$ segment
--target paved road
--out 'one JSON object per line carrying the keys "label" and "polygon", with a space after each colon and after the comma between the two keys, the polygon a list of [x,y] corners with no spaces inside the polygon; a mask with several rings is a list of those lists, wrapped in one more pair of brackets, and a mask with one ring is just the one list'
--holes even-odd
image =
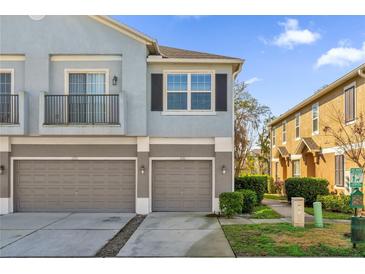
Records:
{"label": "paved road", "polygon": [[206,217],[206,213],[150,213],[119,253],[118,256],[141,257],[234,257],[233,252],[222,230],[217,218],[213,217]]}
{"label": "paved road", "polygon": [[12,214],[0,216],[0,257],[75,257],[94,256],[100,248],[104,246],[135,214],[113,213],[15,213]]}

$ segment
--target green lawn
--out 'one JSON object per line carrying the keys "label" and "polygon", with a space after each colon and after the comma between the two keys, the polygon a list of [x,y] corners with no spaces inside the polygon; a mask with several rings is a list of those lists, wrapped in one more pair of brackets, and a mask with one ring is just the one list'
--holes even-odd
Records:
{"label": "green lawn", "polygon": [[[322,210],[322,214],[324,219],[337,219],[350,220],[353,215],[354,214],[346,213],[332,212],[330,211]],[[305,210],[305,212],[311,215],[314,215],[314,209],[310,207],[306,207]]]}
{"label": "green lawn", "polygon": [[316,228],[312,225],[309,225],[304,228],[296,228],[287,223],[280,223],[278,224],[239,225],[224,225],[222,226],[226,236],[236,256],[241,257],[256,257],[260,256],[283,257],[302,257],[306,256],[313,257],[365,257],[365,244],[358,245],[357,249],[353,249],[350,239],[343,234],[350,232],[350,224],[333,224],[327,225],[323,228]]}
{"label": "green lawn", "polygon": [[257,219],[275,219],[283,217],[269,207],[265,205],[258,205],[260,206],[255,206],[255,207],[252,214],[251,214],[250,218]]}
{"label": "green lawn", "polygon": [[279,194],[271,194],[265,193],[264,196],[265,199],[278,200],[280,200],[287,201],[287,197],[285,196],[283,196]]}

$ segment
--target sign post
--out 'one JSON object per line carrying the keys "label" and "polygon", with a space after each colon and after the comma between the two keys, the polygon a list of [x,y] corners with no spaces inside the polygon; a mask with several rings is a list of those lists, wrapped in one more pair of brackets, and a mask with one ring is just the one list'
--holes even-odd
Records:
{"label": "sign post", "polygon": [[365,237],[364,235],[365,229],[362,225],[362,218],[357,217],[357,211],[359,208],[364,209],[364,203],[363,199],[364,195],[360,190],[363,186],[363,182],[364,176],[363,172],[361,168],[350,168],[350,186],[352,190],[351,195],[350,203],[350,207],[355,209],[355,216],[352,217],[351,226],[351,240],[355,249],[357,243],[365,241]]}

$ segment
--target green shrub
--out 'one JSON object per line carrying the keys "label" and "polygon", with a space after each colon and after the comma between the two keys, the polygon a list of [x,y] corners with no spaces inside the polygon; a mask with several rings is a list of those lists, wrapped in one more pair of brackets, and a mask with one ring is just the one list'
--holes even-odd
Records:
{"label": "green shrub", "polygon": [[339,195],[327,195],[321,196],[320,194],[317,198],[317,201],[322,203],[322,207],[327,210],[329,211],[345,213],[352,213],[353,211],[350,207],[350,196],[348,195],[341,194]]}
{"label": "green shrub", "polygon": [[257,203],[257,197],[256,193],[252,190],[246,189],[242,189],[237,191],[238,192],[242,194],[242,213],[252,213],[254,208]]}
{"label": "green shrub", "polygon": [[276,193],[275,184],[274,186],[274,181],[273,177],[269,176],[268,175],[267,186],[267,193],[271,194],[275,194]]}
{"label": "green shrub", "polygon": [[328,186],[328,180],[320,178],[300,177],[293,177],[289,178],[285,181],[285,188],[288,201],[290,202],[292,197],[303,197],[305,200],[305,204],[312,207],[313,202],[315,202],[318,195],[329,195]]}
{"label": "green shrub", "polygon": [[251,175],[249,176],[236,177],[235,180],[235,190],[246,189],[252,190],[256,193],[257,197],[257,204],[261,203],[262,200],[264,196],[264,194],[267,190],[267,185],[268,177],[270,176],[264,175]]}
{"label": "green shrub", "polygon": [[223,214],[229,218],[230,218],[236,214],[240,214],[242,211],[242,194],[238,192],[224,192],[219,195],[219,199],[220,209]]}

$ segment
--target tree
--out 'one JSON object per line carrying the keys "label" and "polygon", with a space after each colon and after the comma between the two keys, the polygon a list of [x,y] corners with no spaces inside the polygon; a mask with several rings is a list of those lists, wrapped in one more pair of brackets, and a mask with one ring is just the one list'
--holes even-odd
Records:
{"label": "tree", "polygon": [[258,130],[262,122],[264,115],[270,111],[268,107],[260,104],[259,102],[246,91],[247,86],[244,82],[235,84],[234,89],[234,111],[235,117],[234,121],[235,143],[235,149],[234,153],[235,159],[235,176],[238,176],[244,168],[249,155],[257,139]]}
{"label": "tree", "polygon": [[263,124],[259,130],[258,135],[258,139],[257,144],[260,148],[260,155],[258,155],[259,171],[262,174],[268,174],[270,171],[271,146],[270,137],[270,131],[268,125],[274,118],[272,115],[271,111],[268,111],[265,116]]}
{"label": "tree", "polygon": [[346,157],[347,158],[354,163],[363,170],[365,169],[365,113],[361,112],[358,117],[353,124],[347,125],[343,122],[345,121],[343,113],[339,110],[334,108],[335,110],[333,114],[329,116],[335,126],[325,126],[323,130],[325,134],[333,137],[336,146],[340,147]]}

